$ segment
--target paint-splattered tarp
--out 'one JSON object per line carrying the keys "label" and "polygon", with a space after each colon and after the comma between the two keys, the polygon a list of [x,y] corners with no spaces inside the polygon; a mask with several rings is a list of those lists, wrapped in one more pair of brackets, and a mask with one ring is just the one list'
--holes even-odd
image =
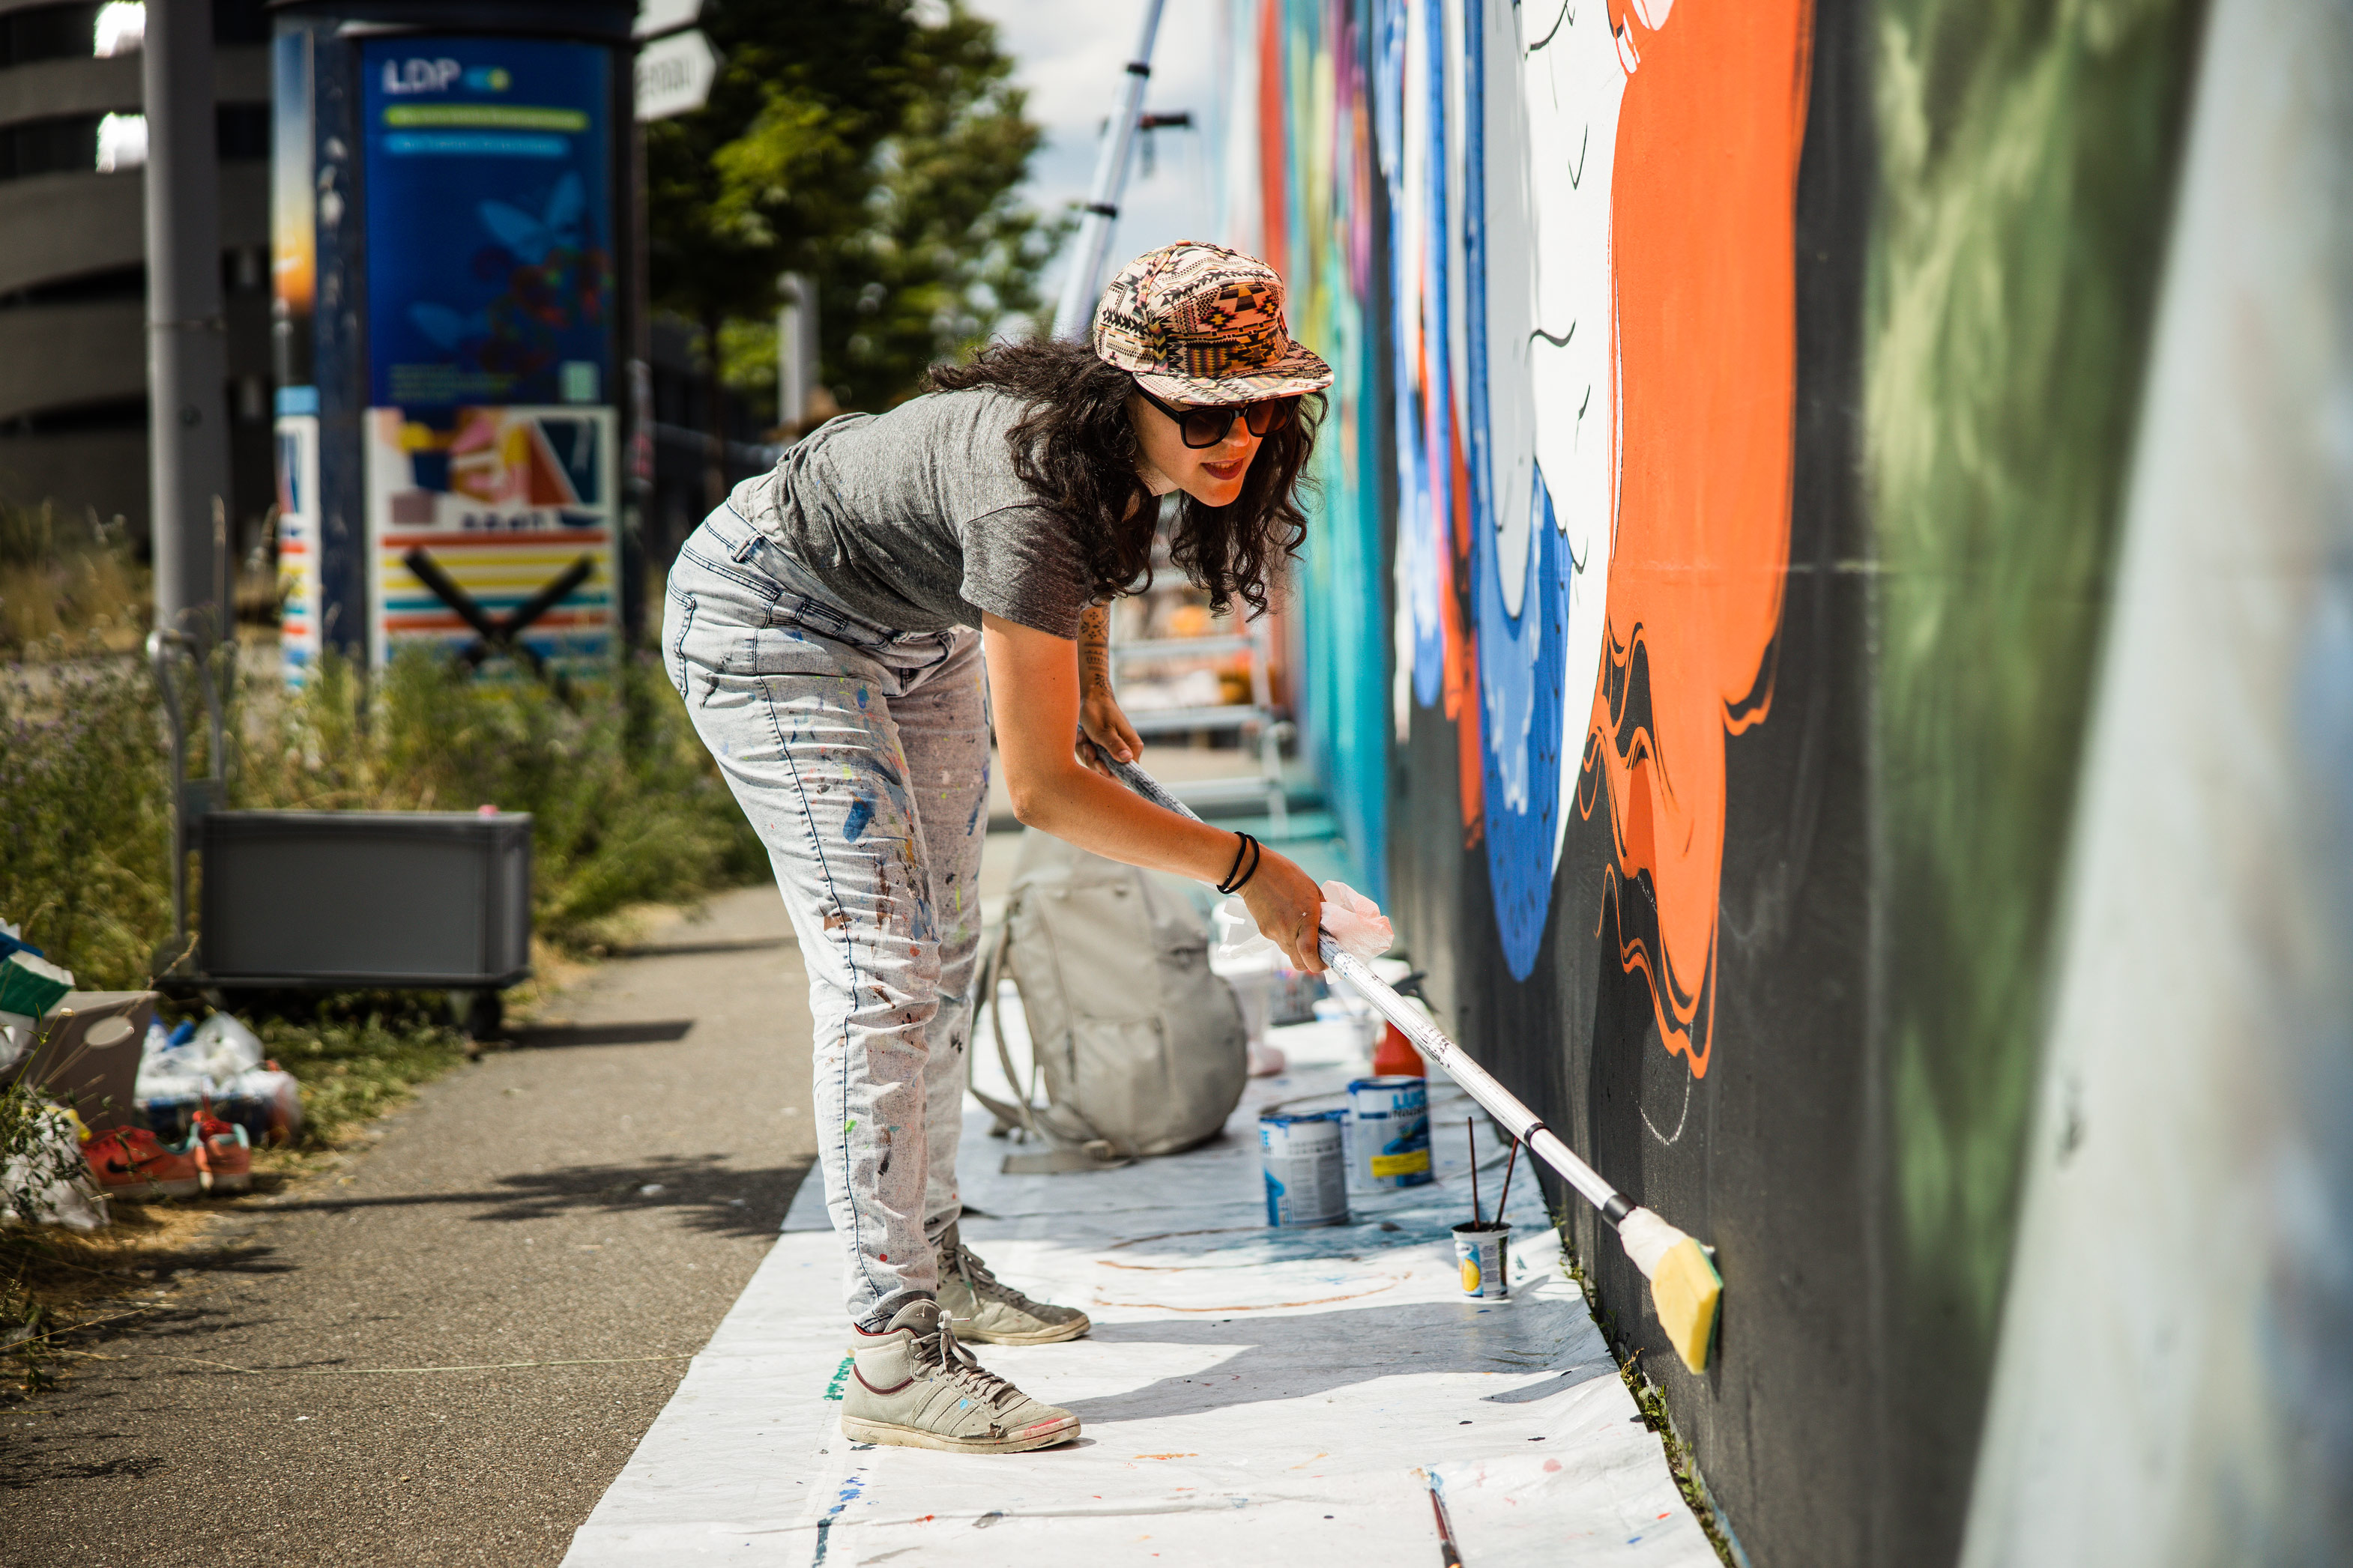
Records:
{"label": "paint-splattered tarp", "polygon": [[[1260,1105],[1335,1089],[1363,1068],[1342,1025],[1276,1031],[1293,1064],[1287,1077],[1254,1082],[1223,1138],[1204,1150],[1104,1173],[1008,1178],[985,1112],[968,1118],[962,1166],[966,1237],[1001,1276],[1044,1298],[1084,1306],[1096,1323],[1090,1338],[1059,1346],[980,1348],[988,1367],[1083,1417],[1082,1440],[1054,1451],[987,1458],[849,1445],[836,1429],[846,1365],[839,1304],[839,1259],[811,1182],[781,1238],[571,1548],[568,1568],[627,1563],[1026,1564],[1267,1560],[1303,1551],[1353,1564],[1432,1564],[1440,1560],[1421,1467],[1440,1476],[1466,1563],[1715,1563],[1561,1260],[1534,1183],[1520,1172],[1510,1208],[1520,1238],[1510,1302],[1467,1301],[1461,1296],[1447,1228],[1469,1211],[1462,1096],[1432,1085],[1440,1182],[1424,1189],[1356,1196],[1348,1226],[1274,1233],[1264,1226],[1253,1127]],[[1482,1119],[1480,1182],[1492,1205],[1504,1152]]]}

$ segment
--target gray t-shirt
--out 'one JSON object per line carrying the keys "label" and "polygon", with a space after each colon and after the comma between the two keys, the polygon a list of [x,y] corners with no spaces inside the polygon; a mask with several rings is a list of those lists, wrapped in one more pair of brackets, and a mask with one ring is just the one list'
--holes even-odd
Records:
{"label": "gray t-shirt", "polygon": [[924,395],[879,416],[851,415],[832,420],[789,448],[772,473],[739,485],[732,500],[737,510],[854,613],[897,632],[931,632],[959,625],[979,627],[983,611],[1059,637],[1074,638],[1093,591],[1071,531],[1016,475],[1006,432],[1025,412],[1022,402],[994,388]]}

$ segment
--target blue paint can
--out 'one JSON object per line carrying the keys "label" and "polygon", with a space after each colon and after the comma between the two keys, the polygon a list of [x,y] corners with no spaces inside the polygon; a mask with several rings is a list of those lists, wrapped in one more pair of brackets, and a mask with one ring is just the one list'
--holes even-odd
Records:
{"label": "blue paint can", "polygon": [[1268,1223],[1276,1226],[1308,1226],[1341,1224],[1347,1220],[1346,1168],[1343,1148],[1344,1110],[1303,1113],[1271,1113],[1261,1116],[1259,1125]]}
{"label": "blue paint can", "polygon": [[1422,1077],[1384,1076],[1354,1080],[1348,1085],[1351,1178],[1361,1185],[1386,1190],[1429,1184],[1433,1179],[1429,1128],[1427,1081]]}

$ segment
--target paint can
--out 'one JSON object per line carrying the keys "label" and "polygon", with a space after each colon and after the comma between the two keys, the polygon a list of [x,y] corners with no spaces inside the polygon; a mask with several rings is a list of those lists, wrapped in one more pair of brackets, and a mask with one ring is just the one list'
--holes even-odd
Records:
{"label": "paint can", "polygon": [[1427,1080],[1419,1076],[1382,1076],[1354,1080],[1348,1086],[1351,1180],[1359,1185],[1383,1190],[1426,1185],[1433,1180],[1429,1126]]}
{"label": "paint can", "polygon": [[1278,1226],[1306,1226],[1342,1224],[1347,1222],[1346,1168],[1343,1150],[1344,1110],[1303,1113],[1267,1113],[1259,1121],[1268,1224]]}
{"label": "paint can", "polygon": [[1459,1274],[1465,1299],[1504,1300],[1509,1297],[1509,1224],[1491,1221],[1477,1225],[1465,1221],[1452,1227]]}

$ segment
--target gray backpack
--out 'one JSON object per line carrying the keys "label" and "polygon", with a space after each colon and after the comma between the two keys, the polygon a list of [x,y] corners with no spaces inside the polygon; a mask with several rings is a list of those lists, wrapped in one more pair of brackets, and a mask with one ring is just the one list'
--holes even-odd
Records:
{"label": "gray backpack", "polygon": [[[1146,873],[1032,830],[1025,835],[1002,925],[980,964],[976,1009],[987,1008],[1008,1082],[1020,1087],[996,1000],[1002,979],[1015,981],[1031,1037],[1032,1075],[1011,1106],[974,1089],[974,1095],[997,1118],[997,1133],[1018,1130],[1048,1144],[1050,1152],[1007,1156],[1008,1173],[1037,1173],[1103,1167],[1190,1148],[1216,1135],[1240,1099],[1247,1075],[1247,1040],[1239,1002],[1230,984],[1208,970],[1206,921],[1193,902]],[[1043,1104],[1032,1103],[1042,1078]]]}

